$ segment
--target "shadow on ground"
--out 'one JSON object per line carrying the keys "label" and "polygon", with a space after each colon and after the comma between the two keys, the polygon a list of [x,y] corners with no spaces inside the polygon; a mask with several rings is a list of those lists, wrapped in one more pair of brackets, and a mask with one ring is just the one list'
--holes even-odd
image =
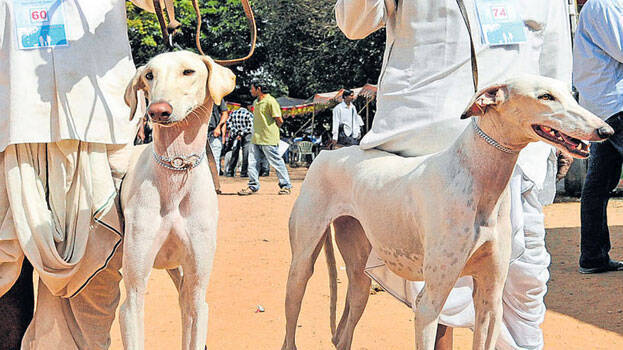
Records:
{"label": "shadow on ground", "polygon": [[[547,246],[552,258],[550,269],[551,277],[548,283],[548,293],[545,300],[548,309],[613,332],[623,335],[623,271],[589,275],[583,275],[578,272],[578,265],[580,234],[580,227],[570,227],[568,228],[547,228]],[[610,231],[612,246],[611,254],[613,258],[621,258],[623,251],[623,226],[611,226]]]}

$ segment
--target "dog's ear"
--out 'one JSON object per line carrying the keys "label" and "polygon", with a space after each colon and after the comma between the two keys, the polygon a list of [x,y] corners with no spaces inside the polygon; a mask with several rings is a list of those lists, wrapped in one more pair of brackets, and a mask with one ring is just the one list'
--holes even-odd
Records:
{"label": "dog's ear", "polygon": [[137,70],[133,78],[129,83],[126,88],[124,96],[125,103],[129,106],[131,110],[129,119],[132,120],[136,112],[138,103],[137,92],[140,90],[144,90],[146,87],[142,78],[142,75],[146,67],[142,66],[137,69]]}
{"label": "dog's ear", "polygon": [[488,108],[494,106],[499,106],[507,100],[508,90],[506,85],[494,85],[478,92],[474,96],[466,109],[461,115],[461,119],[465,119],[474,116],[482,116],[486,113]]}
{"label": "dog's ear", "polygon": [[206,88],[207,92],[214,102],[215,104],[220,105],[223,98],[234,90],[236,77],[232,71],[214,62],[210,57],[202,56],[202,59],[208,70],[209,74]]}

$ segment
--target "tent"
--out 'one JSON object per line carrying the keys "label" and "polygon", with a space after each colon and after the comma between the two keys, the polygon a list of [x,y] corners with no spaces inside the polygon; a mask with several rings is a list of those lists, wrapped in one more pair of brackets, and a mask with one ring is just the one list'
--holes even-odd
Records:
{"label": "tent", "polygon": [[[332,92],[318,93],[306,100],[284,96],[280,97],[276,99],[279,103],[281,107],[283,117],[286,118],[299,116],[307,114],[312,114],[311,120],[303,125],[296,133],[311,125],[312,131],[314,125],[316,113],[325,109],[342,101],[342,94],[344,89]],[[351,89],[354,93],[355,98],[362,97],[366,102],[364,106],[365,112],[365,121],[366,131],[369,130],[369,103],[376,98],[377,86],[370,84],[366,84],[362,87]],[[238,109],[242,106],[239,103],[227,102],[227,106],[230,111]]]}

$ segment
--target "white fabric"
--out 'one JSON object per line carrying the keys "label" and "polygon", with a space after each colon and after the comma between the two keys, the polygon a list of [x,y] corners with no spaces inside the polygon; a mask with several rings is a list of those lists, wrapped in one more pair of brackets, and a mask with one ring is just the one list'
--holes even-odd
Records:
{"label": "white fabric", "polygon": [[19,50],[15,31],[14,0],[0,0],[0,111],[0,151],[4,150],[8,144],[53,142],[69,139],[112,144],[128,144],[135,136],[137,117],[133,123],[128,123],[130,109],[124,103],[123,94],[135,71],[128,40],[126,26],[125,0],[63,0],[69,46],[63,47],[29,50]]}
{"label": "white fabric", "polygon": [[580,14],[578,25],[574,39],[573,57],[574,61],[573,72],[574,85],[580,94],[580,104],[604,120],[623,110],[623,0],[591,0],[585,4]]}
{"label": "white fabric", "polygon": [[100,221],[113,207],[116,191],[109,164],[106,145],[66,140],[57,143],[45,144],[26,144],[10,145],[0,156],[0,178],[4,184],[0,204],[3,220],[0,227],[0,269],[3,273],[0,282],[0,297],[11,287],[19,275],[24,254],[38,273],[42,281],[54,296],[70,297],[80,291],[91,276],[104,265],[121,239],[118,221],[107,223],[115,227],[117,231],[105,230],[96,230],[99,226],[94,223]]}
{"label": "white fabric", "polygon": [[[421,1],[399,1],[396,8],[396,0],[338,0],[335,8],[337,23],[350,39],[362,38],[384,26],[387,34],[386,46],[377,95],[377,110],[371,130],[362,138],[361,147],[365,149],[376,147],[390,152],[413,156],[432,153],[444,149],[452,143],[470,121],[458,119],[473,94],[469,39],[467,30],[455,0]],[[479,83],[481,88],[519,73],[540,74],[571,83],[571,50],[568,8],[565,0],[540,1],[536,0],[523,0],[518,2],[520,15],[526,24],[527,42],[517,45],[490,47],[483,45],[473,0],[464,0],[474,37],[479,67]],[[520,154],[519,165],[541,188],[545,173],[544,167],[530,167],[538,159],[537,164],[544,164],[552,147],[530,145]],[[533,153],[529,160],[524,158],[525,153]]]}
{"label": "white fabric", "polygon": [[343,125],[344,134],[347,136],[352,136],[354,138],[359,138],[362,126],[364,125],[362,118],[357,112],[356,108],[352,102],[348,106],[344,101],[335,106],[332,112],[333,117],[332,122],[332,134],[333,140],[338,140],[339,126]]}

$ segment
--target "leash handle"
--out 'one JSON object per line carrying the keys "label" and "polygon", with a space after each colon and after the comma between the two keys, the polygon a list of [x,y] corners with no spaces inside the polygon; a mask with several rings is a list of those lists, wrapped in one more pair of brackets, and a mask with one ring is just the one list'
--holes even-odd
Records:
{"label": "leash handle", "polygon": [[[168,27],[164,17],[164,13],[161,4],[161,0],[152,0],[153,2],[155,12],[160,26],[165,47],[171,50],[174,48],[173,39],[173,35],[179,24],[174,18],[173,9],[167,6],[167,10],[169,17],[169,25]],[[248,54],[241,58],[226,60],[214,60],[215,62],[224,66],[228,66],[242,62],[250,58],[253,54],[256,46],[257,36],[257,27],[253,12],[248,0],[241,0],[245,15],[248,21],[251,35],[251,48]],[[205,54],[200,43],[200,39],[202,20],[198,0],[193,0],[192,3],[196,14],[197,28],[196,26],[195,44],[197,49],[201,55],[205,56]]]}
{"label": "leash handle", "polygon": [[470,41],[471,61],[472,71],[472,75],[474,87],[474,91],[477,92],[478,90],[478,68],[475,50],[475,47],[472,35],[471,27],[463,1],[464,0],[456,0],[460,11],[467,28],[469,36]]}
{"label": "leash handle", "polygon": [[[250,58],[253,54],[256,46],[257,32],[256,22],[254,16],[254,15],[248,0],[241,0],[242,5],[246,16],[249,23],[249,27],[251,36],[251,48],[248,54],[241,58],[226,60],[213,60],[217,63],[224,66],[228,66],[242,62]],[[202,22],[198,0],[193,0],[193,6],[195,10],[197,18],[196,41],[196,46],[201,55],[205,55],[202,49],[200,41],[201,23]]]}

